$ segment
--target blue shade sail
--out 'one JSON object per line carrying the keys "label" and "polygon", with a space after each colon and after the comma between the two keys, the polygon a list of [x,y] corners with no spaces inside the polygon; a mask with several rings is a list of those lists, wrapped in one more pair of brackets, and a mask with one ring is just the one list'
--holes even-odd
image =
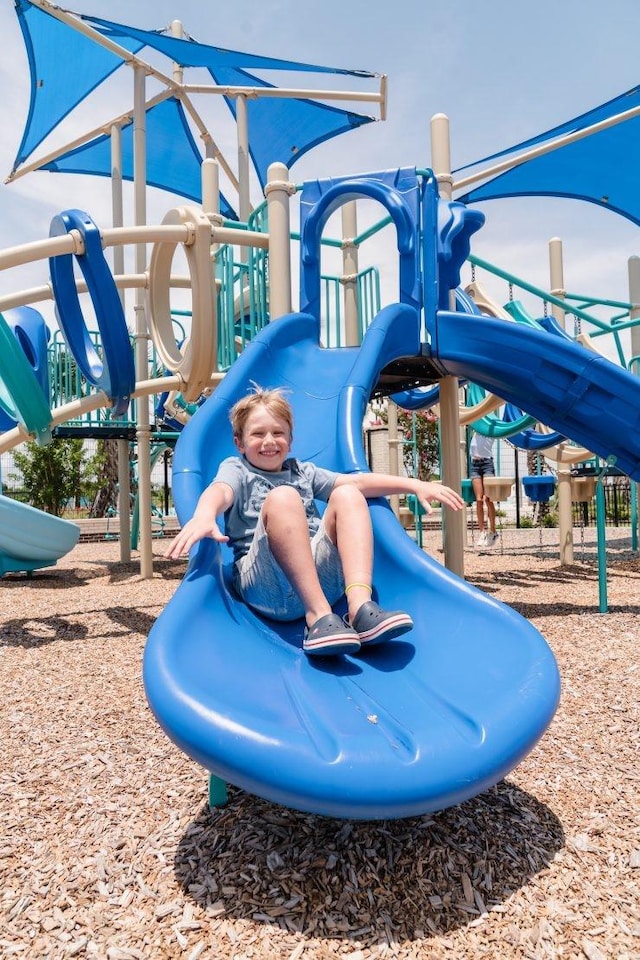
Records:
{"label": "blue shade sail", "polygon": [[[29,116],[14,168],[14,172],[67,114],[123,63],[123,59],[26,0],[15,0],[29,60],[32,84]],[[250,153],[262,188],[265,184],[268,165],[277,160],[290,164],[320,142],[376,119],[311,100],[287,98],[258,98],[249,102]],[[337,74],[365,78],[379,76],[368,71],[343,69],[272,58],[211,46],[86,15],[72,15],[133,55],[148,46],[185,67],[207,68],[216,85],[273,88],[272,84],[256,77],[240,68]],[[200,166],[202,159],[179,102],[174,100],[153,108],[147,113],[148,183],[194,200],[201,201]],[[41,166],[45,170],[110,176],[111,169],[109,138],[105,133]],[[133,178],[133,143],[129,124],[123,128],[123,177]],[[221,198],[221,212],[225,217],[237,219],[227,200]],[[225,97],[235,120],[235,100]]]}
{"label": "blue shade sail", "polygon": [[[456,198],[465,203],[518,196],[556,196],[589,201],[613,211],[640,225],[640,195],[638,176],[637,153],[640,142],[640,116],[635,116],[538,157],[527,160]],[[555,139],[640,106],[640,87],[635,87],[622,95],[536,137],[469,165],[473,167]]]}
{"label": "blue shade sail", "polygon": [[622,94],[578,116],[536,136],[520,143],[456,169],[457,173],[470,168],[531,147],[580,130],[640,106],[640,86],[636,86]]}
{"label": "blue shade sail", "polygon": [[[264,189],[269,165],[275,161],[281,161],[290,168],[303,154],[324,141],[367,123],[373,122],[375,118],[336,108],[313,100],[286,98],[257,98],[247,100],[249,139],[249,151],[261,185]],[[242,70],[231,68],[220,68],[210,72],[216,84],[224,86],[272,87],[272,85]],[[236,119],[236,98],[224,96],[225,101]]]}
{"label": "blue shade sail", "polygon": [[153,48],[185,67],[199,67],[214,70],[220,67],[247,67],[255,69],[269,69],[346,75],[364,78],[374,78],[377,74],[361,70],[352,70],[322,66],[278,59],[230,50],[174,37],[155,31],[149,31],[85,15],[79,15],[81,19],[115,42],[126,45],[123,40],[130,42],[136,40],[145,45]]}
{"label": "blue shade sail", "polygon": [[[188,126],[182,106],[175,98],[169,98],[148,110],[146,116],[148,146],[146,160],[147,164],[146,179],[149,185],[201,202],[201,164],[203,159]],[[110,176],[112,165],[110,135],[104,134],[44,165],[41,169],[57,172]],[[133,140],[133,124],[130,120],[122,129],[122,177],[133,181],[134,173]],[[223,216],[229,219],[238,219],[227,200],[221,194],[220,209]]]}
{"label": "blue shade sail", "polygon": [[[124,63],[121,58],[100,46],[74,29],[24,0],[16,0],[16,10],[28,57],[31,82],[30,105],[24,132],[14,164],[13,170],[23,163],[56,126],[88,95]],[[121,41],[123,47],[133,53],[138,52],[144,44],[137,39],[123,37]],[[66,70],[62,68],[64,62],[72,65],[72,69]],[[64,51],[62,64],[60,51]]]}

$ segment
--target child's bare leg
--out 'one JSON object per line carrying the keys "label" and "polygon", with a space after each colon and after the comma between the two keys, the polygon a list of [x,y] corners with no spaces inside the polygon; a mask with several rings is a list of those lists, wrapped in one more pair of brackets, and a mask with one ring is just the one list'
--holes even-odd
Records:
{"label": "child's bare leg", "polygon": [[282,486],[274,489],[268,494],[262,508],[262,516],[272,554],[299,595],[305,609],[306,622],[310,626],[321,617],[331,613],[331,608],[321,588],[311,550],[308,525],[302,501],[297,491],[291,487]]}
{"label": "child's bare leg", "polygon": [[401,610],[385,611],[371,600],[371,591],[373,560],[373,538],[370,514],[366,499],[354,485],[346,484],[335,488],[330,497],[325,516],[325,529],[328,535],[336,544],[341,560],[346,583],[350,623],[357,632],[362,645],[374,645],[400,636],[412,628],[413,621],[410,615]]}
{"label": "child's bare leg", "polygon": [[336,545],[340,556],[346,584],[351,586],[347,594],[349,615],[352,620],[364,602],[371,600],[371,592],[373,557],[373,537],[369,509],[366,499],[356,487],[347,484],[334,489],[330,497],[324,519],[326,533]]}
{"label": "child's bare leg", "polygon": [[489,528],[492,533],[496,533],[496,516],[495,505],[491,499],[485,495],[486,502]]}
{"label": "child's bare leg", "polygon": [[484,507],[484,497],[485,499],[484,488],[482,478],[478,477],[474,477],[472,480],[472,484],[476,500],[476,513],[479,532],[483,533],[485,528]]}

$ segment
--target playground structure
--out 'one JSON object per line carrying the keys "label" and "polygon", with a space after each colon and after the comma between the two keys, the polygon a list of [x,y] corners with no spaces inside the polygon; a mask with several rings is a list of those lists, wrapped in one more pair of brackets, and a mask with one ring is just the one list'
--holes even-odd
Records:
{"label": "playground structure", "polygon": [[[229,406],[254,381],[291,387],[296,415],[296,452],[342,470],[365,469],[360,434],[366,403],[373,394],[421,390],[445,375],[470,379],[563,432],[587,439],[603,456],[612,450],[632,473],[638,469],[627,409],[639,386],[635,378],[606,359],[543,329],[482,315],[459,293],[467,312],[440,307],[457,288],[472,234],[482,218],[439,196],[435,176],[403,170],[304,185],[301,236],[301,314],[286,312],[250,340],[228,372],[212,374],[211,345],[204,365],[205,307],[214,296],[197,288],[219,230],[197,209],[174,210],[159,227],[136,228],[154,242],[148,279],[153,343],[170,375],[136,382],[115,280],[101,250],[119,238],[118,230],[99,232],[89,217],[70,210],[55,220],[70,230],[10,255],[16,260],[35,255],[68,258],[66,270],[52,269],[60,319],[79,366],[101,388],[40,420],[26,402],[14,412],[41,435],[74,413],[108,405],[117,419],[131,399],[177,388],[189,402],[217,383],[212,396],[186,425],[176,452],[173,496],[184,521],[228,444],[223,427]],[[253,616],[228,591],[228,559],[216,544],[202,544],[180,589],[151,633],[145,659],[145,683],[152,708],[169,735],[217,777],[301,809],[352,817],[406,816],[462,801],[498,779],[529,750],[552,716],[558,693],[556,666],[543,640],[523,619],[496,604],[421,554],[382,503],[372,507],[376,532],[376,582],[411,611],[417,625],[411,643],[395,643],[368,660],[320,672],[300,654],[300,625],[278,625]],[[393,216],[401,262],[399,303],[382,309],[369,323],[361,346],[321,347],[320,249],[323,226],[340,200],[360,194],[378,199]],[[196,304],[189,343],[178,351],[164,304],[170,284],[168,246],[188,244]],[[73,255],[83,264],[99,322],[105,325],[108,303],[110,336],[103,341],[101,363],[91,362],[69,263]],[[255,694],[247,697],[240,661],[261,664],[255,675],[262,686],[266,671],[285,686],[272,694],[279,708],[271,714]],[[224,238],[256,244],[285,259],[290,230],[257,234],[224,226]],[[266,207],[290,195],[285,169],[275,164]],[[592,427],[592,409],[603,404],[602,390],[618,426]],[[453,606],[463,611],[454,639],[441,629]],[[30,431],[24,423],[4,433],[2,445],[18,441]],[[271,288],[268,302],[288,307],[289,290]],[[582,389],[567,409],[562,400],[577,381]],[[391,781],[385,773],[393,757],[400,764]],[[430,266],[434,284],[426,284],[420,262]],[[448,733],[453,717],[460,717],[454,743]],[[338,738],[333,725],[338,705],[342,703]],[[541,388],[538,373],[552,367]],[[518,692],[527,688],[525,707]],[[508,731],[499,721],[509,715]]]}
{"label": "playground structure", "polygon": [[[340,471],[366,470],[360,429],[371,396],[390,396],[409,408],[438,402],[442,427],[443,481],[461,487],[459,380],[469,381],[484,393],[463,415],[473,424],[508,403],[510,416],[488,420],[489,432],[503,422],[515,436],[544,423],[558,448],[568,436],[582,448],[558,450],[558,463],[595,454],[614,459],[634,479],[640,478],[637,414],[640,385],[633,375],[580,343],[521,318],[497,316],[461,288],[461,273],[484,215],[451,199],[446,120],[433,118],[433,170],[405,168],[306,183],[298,190],[283,162],[269,165],[265,203],[239,224],[221,215],[217,162],[207,158],[202,165],[202,206],[175,206],[160,224],[100,229],[84,211],[66,210],[53,220],[49,239],[0,253],[0,269],[47,259],[52,283],[1,299],[0,311],[54,299],[66,346],[84,376],[84,394],[52,409],[13,331],[2,321],[6,347],[0,360],[6,412],[17,423],[0,437],[0,451],[33,437],[46,443],[57,426],[105,408],[114,431],[135,429],[141,473],[140,516],[149,519],[141,543],[141,573],[151,575],[150,505],[144,492],[152,438],[149,396],[166,393],[177,412],[213,393],[187,421],[175,453],[174,496],[181,521],[190,516],[219,459],[231,451],[226,423],[229,406],[255,382],[290,387],[296,419],[295,454]],[[463,582],[463,516],[445,518],[445,569],[424,555],[399,527],[385,502],[371,504],[376,540],[375,579],[381,601],[404,605],[417,624],[408,641],[393,643],[366,658],[319,667],[300,653],[301,624],[277,624],[252,614],[229,589],[229,552],[213,543],[202,543],[192,557],[184,582],[149,636],[143,675],[150,706],[170,738],[212,773],[212,797],[225,780],[272,800],[314,812],[352,818],[407,817],[463,801],[498,781],[531,749],[552,718],[560,693],[556,664],[544,640],[524,619]],[[323,310],[337,279],[322,277],[322,234],[331,215],[345,205],[351,215],[358,197],[378,202],[388,213],[379,229],[392,225],[398,264],[398,302],[380,308],[358,268],[348,273],[344,316]],[[291,280],[291,203],[300,194],[300,299],[296,311]],[[192,307],[188,335],[178,346],[170,293],[177,286],[191,289]],[[133,276],[111,271],[103,250],[133,243],[138,258]],[[136,290],[135,351],[119,293]],[[100,336],[97,348],[86,325],[78,296],[91,297]],[[190,276],[171,276],[176,247],[184,249]],[[145,244],[153,244],[148,264],[138,257]],[[139,327],[148,300],[148,332]],[[121,497],[128,497],[128,482],[122,474]],[[74,260],[85,278],[76,281]]]}

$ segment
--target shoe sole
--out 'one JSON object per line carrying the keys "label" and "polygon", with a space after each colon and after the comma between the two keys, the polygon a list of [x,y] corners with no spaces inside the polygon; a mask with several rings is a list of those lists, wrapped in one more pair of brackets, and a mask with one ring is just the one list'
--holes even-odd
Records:
{"label": "shoe sole", "polygon": [[329,656],[351,654],[358,652],[361,645],[361,641],[342,635],[338,635],[319,638],[311,641],[307,640],[303,641],[303,651],[314,656]]}
{"label": "shoe sole", "polygon": [[406,614],[399,614],[394,617],[388,618],[366,631],[358,632],[361,644],[369,646],[384,642],[398,637],[411,630],[414,625],[413,620]]}

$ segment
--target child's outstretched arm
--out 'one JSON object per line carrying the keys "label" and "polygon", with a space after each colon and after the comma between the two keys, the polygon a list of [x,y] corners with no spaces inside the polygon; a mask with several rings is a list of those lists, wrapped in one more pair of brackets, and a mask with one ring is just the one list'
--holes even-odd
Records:
{"label": "child's outstretched arm", "polygon": [[338,477],[335,486],[350,483],[355,484],[367,498],[371,498],[396,494],[414,494],[418,499],[428,514],[432,512],[431,500],[435,500],[454,510],[462,509],[465,503],[461,496],[451,488],[439,482],[423,481],[408,477],[397,476],[389,474],[365,473],[356,473],[352,474],[342,474]]}
{"label": "child's outstretched arm", "polygon": [[225,483],[217,482],[208,486],[200,496],[194,515],[184,526],[168,546],[165,552],[166,557],[176,559],[188,553],[192,546],[205,537],[209,537],[219,542],[227,542],[229,538],[222,534],[217,523],[217,517],[232,505],[234,497],[232,488]]}

